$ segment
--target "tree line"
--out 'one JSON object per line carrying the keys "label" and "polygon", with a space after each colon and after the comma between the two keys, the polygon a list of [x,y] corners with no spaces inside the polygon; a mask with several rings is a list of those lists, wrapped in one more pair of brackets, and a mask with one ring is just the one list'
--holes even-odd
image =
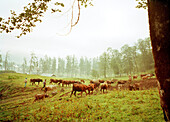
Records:
{"label": "tree line", "polygon": [[154,62],[152,53],[151,44],[150,38],[146,38],[143,40],[144,39],[139,39],[133,46],[129,46],[128,44],[123,45],[120,50],[109,47],[106,51],[101,54],[100,56],[92,58],[82,57],[78,58],[73,55],[66,56],[66,58],[62,58],[58,57],[58,58],[53,57],[53,58],[49,57],[46,55],[42,58],[38,58],[35,53],[31,53],[29,61],[25,58],[23,59],[23,63],[20,65],[16,67],[16,63],[14,62],[10,62],[8,56],[9,58],[9,53],[7,52],[5,56],[4,60],[2,60],[2,55],[0,55],[0,68],[6,70],[12,70],[24,73],[35,74],[54,74],[59,77],[92,77],[96,78],[103,77],[103,78],[110,77],[126,75],[133,74],[137,74],[141,72],[154,72]]}

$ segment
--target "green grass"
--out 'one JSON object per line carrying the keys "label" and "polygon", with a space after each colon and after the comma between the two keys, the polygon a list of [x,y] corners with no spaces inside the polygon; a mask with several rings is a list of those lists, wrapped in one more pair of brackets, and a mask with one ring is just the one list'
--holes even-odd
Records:
{"label": "green grass", "polygon": [[[64,87],[65,91],[60,93],[61,86],[57,86],[57,90],[58,94],[52,97],[51,92],[48,92],[51,98],[46,98],[33,103],[34,99],[34,95],[38,93],[44,93],[41,90],[42,84],[35,86],[28,83],[26,88],[24,90],[24,80],[26,76],[28,79],[34,78],[38,78],[47,79],[47,84],[48,86],[50,77],[46,77],[34,75],[27,75],[15,73],[9,73],[5,74],[0,74],[0,90],[5,90],[3,93],[3,98],[0,102],[0,121],[45,121],[106,121],[134,121],[134,122],[138,121],[145,122],[149,121],[158,122],[164,122],[162,110],[160,104],[159,94],[156,88],[148,90],[136,91],[130,91],[126,90],[118,91],[114,90],[104,94],[99,91],[94,91],[94,95],[90,95],[86,96],[84,92],[82,98],[78,93],[76,98],[74,95],[70,98],[71,93],[65,94],[71,90],[71,86],[67,87]],[[85,80],[88,85],[88,81],[86,78]],[[69,80],[73,80],[71,77]],[[65,95],[61,97],[61,95]]]}

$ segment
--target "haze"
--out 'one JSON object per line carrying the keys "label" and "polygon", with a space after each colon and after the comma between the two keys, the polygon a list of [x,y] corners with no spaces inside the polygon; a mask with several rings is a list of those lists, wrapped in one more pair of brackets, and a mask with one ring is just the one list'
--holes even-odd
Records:
{"label": "haze", "polygon": [[[13,60],[16,59],[22,61],[24,57],[30,56],[31,52],[34,52],[37,56],[42,57],[46,55],[53,57],[62,57],[64,58],[68,55],[74,55],[77,57],[85,56],[90,58],[91,57],[95,57],[101,55],[108,47],[112,47],[114,49],[120,49],[124,44],[134,45],[137,40],[141,38],[142,39],[149,37],[149,32],[148,15],[147,10],[134,8],[138,3],[134,0],[125,0],[117,1],[109,0],[105,1],[101,0],[94,0],[93,3],[94,6],[88,6],[87,8],[81,7],[81,12],[80,19],[78,23],[72,30],[70,34],[66,36],[60,36],[69,32],[68,24],[70,20],[71,11],[66,14],[62,16],[59,14],[49,14],[50,12],[44,15],[43,22],[39,24],[34,28],[32,32],[18,39],[16,36],[20,34],[16,31],[8,34],[4,33],[0,34],[0,50],[3,56],[9,50],[10,55],[14,55]],[[1,1],[0,8],[0,17],[9,17],[10,10],[14,10],[18,13],[22,12],[24,6],[25,6],[31,1],[25,0],[7,0]],[[71,1],[69,1],[69,4],[65,6],[64,12],[69,9]],[[75,6],[75,19],[77,16],[77,9]]]}

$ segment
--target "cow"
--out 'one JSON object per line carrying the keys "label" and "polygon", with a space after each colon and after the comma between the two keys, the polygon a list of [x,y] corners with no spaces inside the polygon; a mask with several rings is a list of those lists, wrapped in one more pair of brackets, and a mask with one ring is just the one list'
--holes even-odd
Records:
{"label": "cow", "polygon": [[102,80],[99,80],[100,83],[104,83],[106,81]]}
{"label": "cow", "polygon": [[43,81],[42,79],[30,79],[30,83],[32,83],[32,85],[36,83],[34,82],[38,82],[38,86],[40,82],[44,82]]}
{"label": "cow", "polygon": [[70,97],[72,96],[73,92],[74,92],[75,97],[76,95],[76,91],[82,92],[81,93],[81,97],[82,95],[82,93],[85,92],[87,96],[87,94],[86,89],[87,91],[88,87],[89,86],[82,84],[74,83],[73,86],[72,91]]}
{"label": "cow", "polygon": [[121,89],[123,86],[123,85],[127,83],[129,81],[123,80],[121,80],[117,82],[117,86],[120,91]]}
{"label": "cow", "polygon": [[105,81],[105,83],[102,83],[100,87],[101,88],[100,91],[104,90],[103,91],[103,94],[105,89],[107,93],[108,85]]}
{"label": "cow", "polygon": [[56,79],[50,79],[50,84],[53,83],[57,83],[60,82]]}
{"label": "cow", "polygon": [[90,92],[91,90],[93,95],[93,91],[95,87],[95,84],[89,84],[88,87],[88,92],[90,96]]}
{"label": "cow", "polygon": [[83,83],[85,83],[85,81],[83,80],[80,81]]}
{"label": "cow", "polygon": [[129,84],[129,89],[130,91],[135,90],[139,90],[140,84],[141,83],[137,83],[133,84]]}
{"label": "cow", "polygon": [[150,78],[151,78],[155,75],[150,73],[145,76],[148,76]]}
{"label": "cow", "polygon": [[34,102],[41,99],[43,100],[45,98],[50,96],[47,94],[36,94],[35,96],[35,100],[32,102]]}
{"label": "cow", "polygon": [[69,86],[71,83],[71,81],[63,80],[62,83],[62,87],[64,87],[64,85]]}
{"label": "cow", "polygon": [[46,85],[44,92],[50,91],[58,88],[54,85],[48,85],[47,87]]}
{"label": "cow", "polygon": [[143,75],[144,76],[148,75],[146,74],[142,74],[140,75],[142,79]]}
{"label": "cow", "polygon": [[148,79],[148,78],[147,74],[146,76],[143,76],[142,78],[143,80]]}
{"label": "cow", "polygon": [[138,78],[138,75],[134,75],[133,78],[133,80]]}
{"label": "cow", "polygon": [[95,85],[95,88],[98,88],[100,86],[100,82],[96,81],[90,80],[90,83]]}

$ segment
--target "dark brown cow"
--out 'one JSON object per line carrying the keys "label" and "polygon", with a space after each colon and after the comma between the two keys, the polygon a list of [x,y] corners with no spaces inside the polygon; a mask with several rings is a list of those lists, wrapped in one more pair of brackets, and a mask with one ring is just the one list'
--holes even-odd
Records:
{"label": "dark brown cow", "polygon": [[89,84],[88,87],[88,92],[90,96],[90,91],[92,91],[91,95],[92,93],[93,95],[93,91],[95,87],[95,84]]}
{"label": "dark brown cow", "polygon": [[85,83],[85,81],[83,80],[80,81],[83,83]]}
{"label": "dark brown cow", "polygon": [[50,84],[53,83],[57,83],[60,82],[56,79],[50,79]]}
{"label": "dark brown cow", "polygon": [[143,75],[144,76],[148,75],[146,74],[142,74],[140,75],[142,79]]}
{"label": "dark brown cow", "polygon": [[106,81],[102,80],[99,80],[100,83],[104,83]]}
{"label": "dark brown cow", "polygon": [[35,100],[32,102],[34,102],[41,99],[43,100],[45,98],[50,96],[47,94],[36,94],[35,96]]}
{"label": "dark brown cow", "polygon": [[38,86],[40,82],[44,82],[43,81],[42,79],[30,79],[30,83],[32,83],[32,85],[36,83],[34,82],[38,82]]}
{"label": "dark brown cow", "polygon": [[74,91],[74,95],[76,96],[76,91],[82,92],[81,93],[81,95],[82,97],[82,93],[85,92],[87,96],[87,94],[86,89],[87,91],[88,87],[87,85],[74,83],[73,85],[72,92],[70,96],[71,97]]}
{"label": "dark brown cow", "polygon": [[133,78],[133,80],[138,78],[138,75],[134,75]]}
{"label": "dark brown cow", "polygon": [[107,93],[108,85],[107,83],[102,83],[101,86],[100,92],[101,91],[103,90],[103,94],[105,89]]}

